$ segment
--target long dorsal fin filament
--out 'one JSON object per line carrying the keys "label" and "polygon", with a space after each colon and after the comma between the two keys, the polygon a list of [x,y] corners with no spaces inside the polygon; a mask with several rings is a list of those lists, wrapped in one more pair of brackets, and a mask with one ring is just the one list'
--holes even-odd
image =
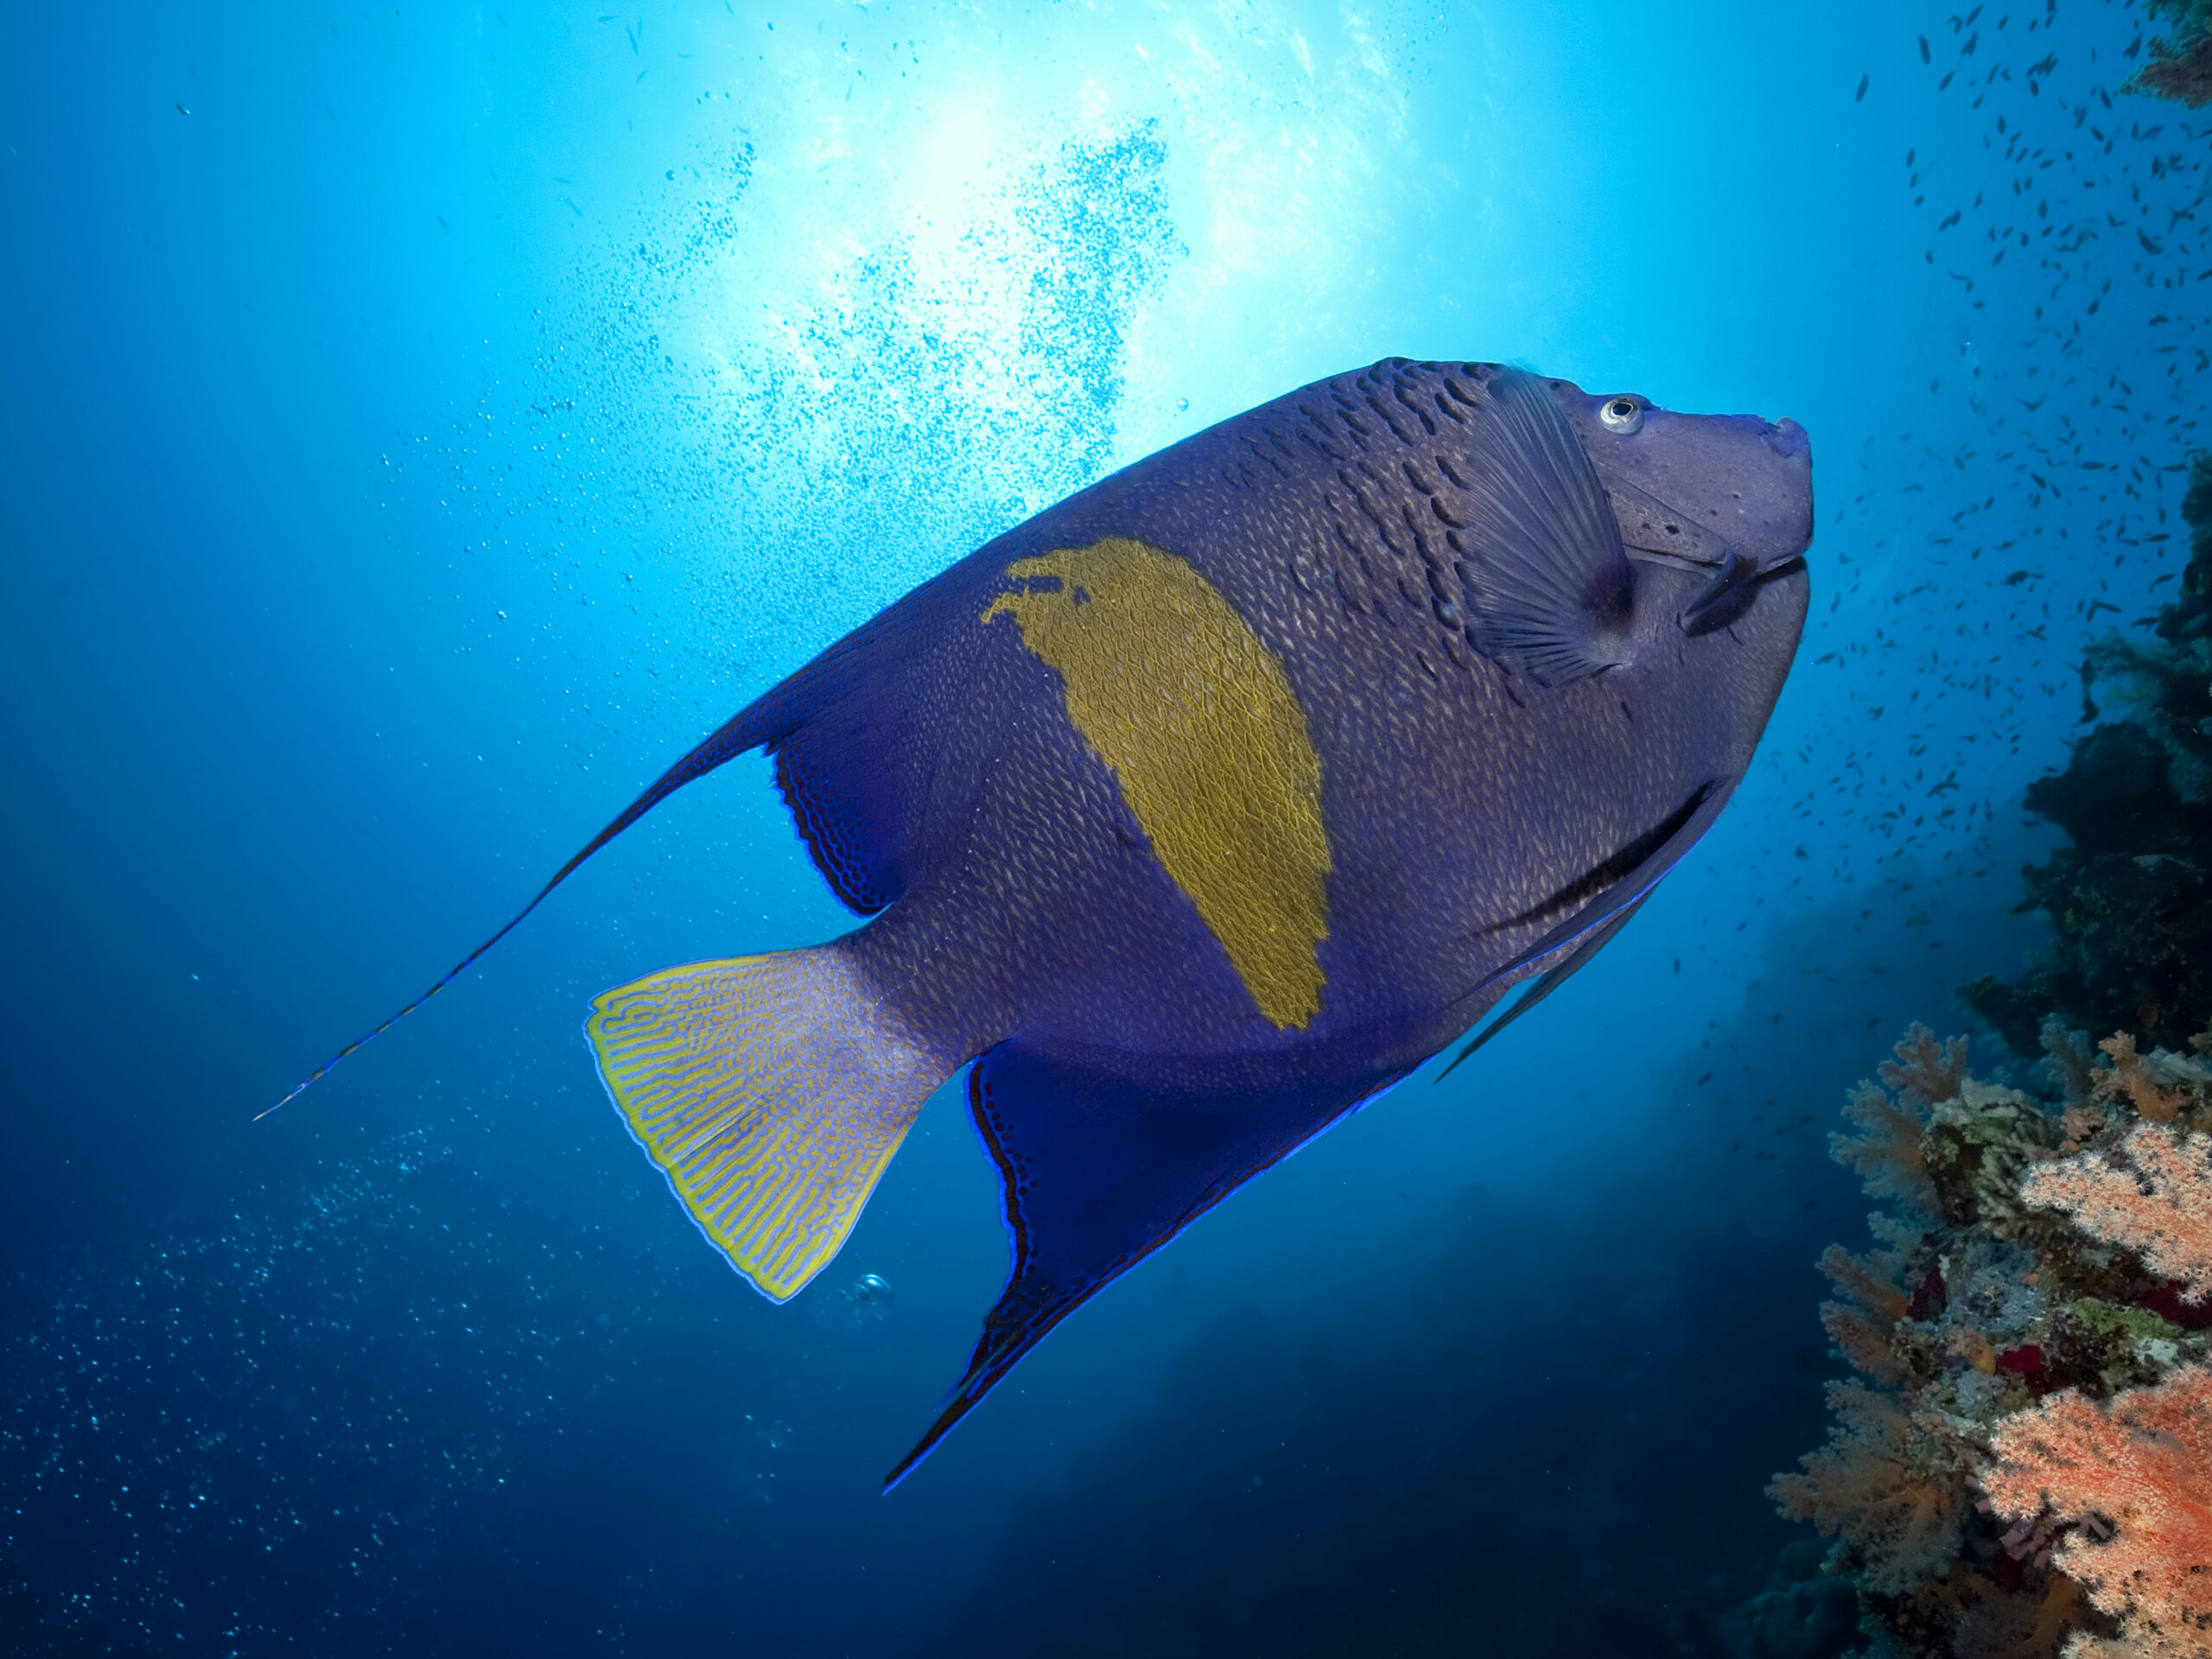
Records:
{"label": "long dorsal fin filament", "polygon": [[756,703],[730,720],[680,759],[556,872],[516,914],[464,957],[423,993],[333,1055],[272,1105],[256,1114],[254,1122],[268,1116],[300,1096],[342,1063],[433,998],[512,931],[580,866],[670,794],[765,741],[757,728]]}

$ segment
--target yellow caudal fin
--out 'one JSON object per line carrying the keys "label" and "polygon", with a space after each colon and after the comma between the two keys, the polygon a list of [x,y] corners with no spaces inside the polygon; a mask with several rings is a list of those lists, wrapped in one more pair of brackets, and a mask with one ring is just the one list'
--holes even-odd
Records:
{"label": "yellow caudal fin", "polygon": [[628,1126],[704,1234],[765,1296],[786,1301],[836,1255],[928,1094],[953,1070],[925,1055],[876,1005],[846,954],[831,946],[673,967],[601,995],[585,1027],[606,1084]]}

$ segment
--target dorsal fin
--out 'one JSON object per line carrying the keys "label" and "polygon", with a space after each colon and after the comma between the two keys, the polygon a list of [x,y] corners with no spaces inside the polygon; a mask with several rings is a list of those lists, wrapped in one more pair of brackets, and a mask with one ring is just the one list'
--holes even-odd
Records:
{"label": "dorsal fin", "polygon": [[1485,382],[1486,442],[1473,445],[1470,461],[1474,474],[1466,494],[1472,567],[1465,583],[1478,645],[1487,656],[1549,688],[1620,663],[1633,601],[1633,577],[1613,512],[1587,453],[1545,384],[1530,374],[1501,368]]}

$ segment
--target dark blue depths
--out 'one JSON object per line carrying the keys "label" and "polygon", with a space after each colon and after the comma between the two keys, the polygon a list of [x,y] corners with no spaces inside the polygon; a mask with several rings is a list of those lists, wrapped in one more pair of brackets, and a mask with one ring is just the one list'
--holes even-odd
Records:
{"label": "dark blue depths", "polygon": [[[0,1620],[10,1650],[734,1652],[1730,1652],[1729,1613],[1801,1566],[1758,1489],[1819,1436],[1816,1251],[1858,1214],[1821,1141],[1841,1092],[1911,1017],[1967,1029],[1951,988],[2020,959],[2015,868],[2038,847],[2017,802],[2076,728],[2083,639],[2145,612],[2177,563],[2177,467],[2197,435],[2199,123],[2121,92],[2137,14],[2069,0],[1958,29],[1924,8],[1653,10],[1063,14],[977,33],[963,13],[678,7],[558,22],[510,10],[67,10],[27,19],[6,69],[1,512],[7,1101],[0,1165]],[[1821,442],[1819,582],[1800,664],[1735,805],[1603,957],[1442,1085],[1417,1076],[1223,1206],[1065,1326],[890,1500],[875,1488],[967,1351],[1008,1265],[991,1171],[951,1090],[932,1102],[843,1256],[791,1306],[768,1307],[709,1255],[611,1118],[575,1029],[590,995],[663,963],[830,938],[846,925],[750,760],[665,804],[435,1007],[273,1120],[249,1122],[332,1046],[493,926],[672,753],[956,556],[1130,459],[1324,373],[1385,356],[1512,360],[1670,406],[1795,415]]]}

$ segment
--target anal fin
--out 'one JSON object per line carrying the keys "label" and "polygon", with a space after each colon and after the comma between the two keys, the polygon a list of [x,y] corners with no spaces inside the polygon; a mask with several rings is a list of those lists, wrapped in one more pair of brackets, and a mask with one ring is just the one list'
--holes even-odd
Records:
{"label": "anal fin", "polygon": [[1440,1083],[1478,1050],[1544,1000],[1583,966],[1627,924],[1649,893],[1633,899],[1591,932],[1533,982],[1533,986],[1496,1019],[1471,1037],[1456,1057],[1438,1072],[1433,1082]]}
{"label": "anal fin", "polygon": [[1287,1066],[1181,1067],[1173,1077],[1145,1077],[1142,1065],[1110,1056],[1061,1057],[1010,1043],[988,1052],[970,1069],[968,1090],[976,1126],[999,1168],[1014,1261],[1007,1284],[988,1315],[966,1372],[922,1439],[886,1479],[887,1491],[899,1482],[1068,1313],[1242,1185],[1395,1081],[1399,1073],[1364,1073],[1317,1086]]}
{"label": "anal fin", "polygon": [[764,1296],[786,1301],[837,1254],[925,1098],[953,1068],[927,1053],[879,1007],[848,955],[833,945],[764,956],[697,963],[665,969],[599,995],[586,1027],[605,1084],[629,1128],[704,1235]]}
{"label": "anal fin", "polygon": [[[1434,1078],[1438,1083],[1513,1021],[1546,998],[1618,933],[1668,872],[1705,835],[1732,795],[1734,785],[1713,780],[1701,785],[1666,821],[1607,860],[1567,890],[1577,900],[1572,914],[1504,964],[1486,976],[1459,999],[1459,1005],[1476,1002],[1478,1020],[1526,970],[1549,961],[1533,988],[1475,1037]],[[1557,901],[1554,900],[1500,926],[1539,921]],[[1599,880],[1606,883],[1592,895],[1579,890]]]}

